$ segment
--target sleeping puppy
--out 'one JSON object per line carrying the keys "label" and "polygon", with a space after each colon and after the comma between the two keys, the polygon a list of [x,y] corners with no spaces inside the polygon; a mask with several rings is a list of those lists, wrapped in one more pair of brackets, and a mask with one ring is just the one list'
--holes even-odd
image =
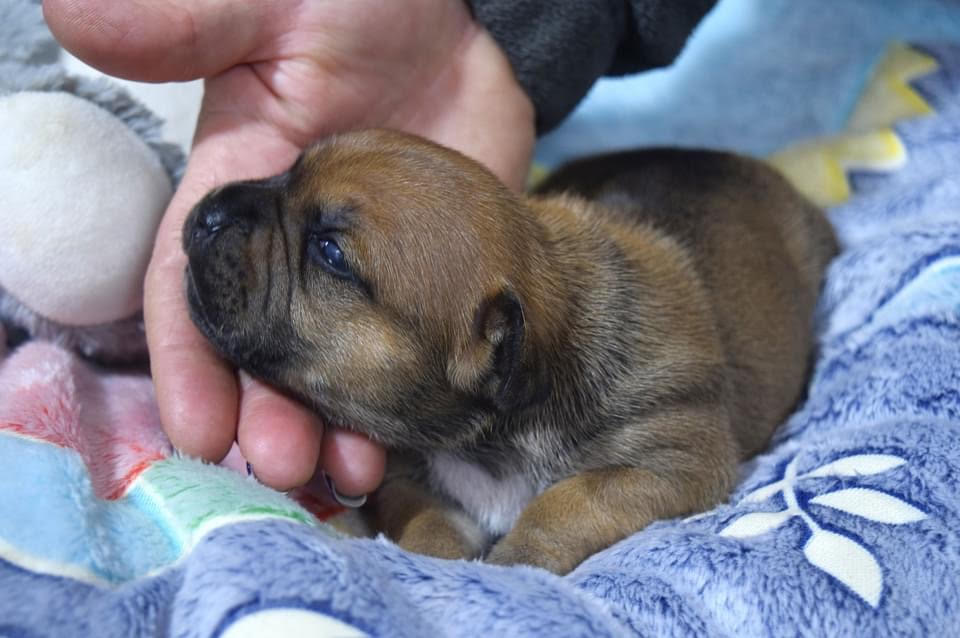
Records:
{"label": "sleeping puppy", "polygon": [[758,452],[802,395],[812,344],[812,316],[824,270],[837,248],[826,218],[771,170],[755,161],[717,152],[656,150],[619,154],[577,162],[559,171],[533,197],[516,196],[476,162],[446,148],[397,132],[367,131],[333,136],[306,150],[289,171],[273,178],[229,184],[208,194],[193,210],[184,228],[187,294],[194,321],[227,360],[307,403],[328,423],[361,431],[390,449],[387,479],[367,508],[374,525],[407,549],[443,557],[478,557],[500,564],[526,563],[564,574],[590,555],[659,519],[705,510],[728,496],[739,461]]}

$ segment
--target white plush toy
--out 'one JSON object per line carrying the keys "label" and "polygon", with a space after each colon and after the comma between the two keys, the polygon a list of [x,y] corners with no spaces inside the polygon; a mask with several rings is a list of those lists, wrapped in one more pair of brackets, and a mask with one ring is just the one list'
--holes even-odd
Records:
{"label": "white plush toy", "polygon": [[55,340],[89,357],[107,362],[137,361],[146,356],[142,322],[142,283],[158,223],[185,162],[179,148],[156,139],[161,122],[111,81],[69,76],[55,59],[56,46],[40,17],[39,6],[24,19],[23,7],[5,17],[0,1],[0,39],[21,44],[7,47],[7,59],[0,58],[0,318],[10,334]]}

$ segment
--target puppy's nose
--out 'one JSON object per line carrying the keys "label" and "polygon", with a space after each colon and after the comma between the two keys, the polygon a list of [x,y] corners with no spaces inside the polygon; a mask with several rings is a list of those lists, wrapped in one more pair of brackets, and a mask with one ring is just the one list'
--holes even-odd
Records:
{"label": "puppy's nose", "polygon": [[228,228],[236,227],[243,232],[249,232],[270,215],[276,205],[272,190],[267,186],[254,183],[240,183],[226,186],[208,196],[198,204],[188,219],[184,231],[184,244],[187,249],[201,246],[208,243]]}
{"label": "puppy's nose", "polygon": [[232,216],[215,197],[199,203],[188,219],[184,228],[183,245],[188,252],[195,249],[200,249],[211,244],[214,238],[223,230],[232,224]]}
{"label": "puppy's nose", "polygon": [[206,207],[198,211],[194,224],[193,233],[203,238],[217,234],[228,222],[228,216],[221,206],[215,205]]}

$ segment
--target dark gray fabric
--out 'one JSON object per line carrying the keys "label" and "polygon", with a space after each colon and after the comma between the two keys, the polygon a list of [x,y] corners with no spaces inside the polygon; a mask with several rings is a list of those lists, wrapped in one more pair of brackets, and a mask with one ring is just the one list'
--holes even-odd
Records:
{"label": "dark gray fabric", "polygon": [[543,133],[556,126],[576,106],[599,76],[623,74],[669,64],[681,50],[689,33],[714,4],[712,0],[467,0],[477,21],[489,31],[508,57],[518,80],[533,101],[537,114],[537,131]]}

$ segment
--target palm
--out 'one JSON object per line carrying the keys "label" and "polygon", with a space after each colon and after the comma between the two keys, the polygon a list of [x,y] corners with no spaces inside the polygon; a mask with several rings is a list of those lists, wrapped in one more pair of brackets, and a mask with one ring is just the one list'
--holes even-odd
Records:
{"label": "palm", "polygon": [[[397,106],[417,101],[418,95],[453,57],[451,53],[470,23],[457,13],[466,13],[459,5],[442,0],[441,7],[459,8],[458,12],[427,12],[432,22],[450,21],[452,28],[404,19],[410,8],[408,4],[382,3],[375,7],[369,2],[306,2],[294,18],[298,30],[285,35],[279,34],[251,53],[246,66],[233,69],[246,77],[235,86],[259,91],[250,116],[271,120],[282,128],[288,138],[303,145],[320,133],[366,124],[405,124],[397,119]],[[424,40],[443,55],[420,51]],[[430,32],[447,34],[441,42],[429,36]],[[210,91],[218,90],[222,77],[211,82]],[[384,37],[390,29],[389,41]],[[362,19],[365,15],[376,19]]]}
{"label": "palm", "polygon": [[[297,149],[330,132],[372,126],[396,128],[423,135],[478,156],[515,187],[521,185],[530,141],[489,140],[489,131],[524,130],[520,123],[507,129],[501,120],[508,111],[498,103],[503,95],[495,88],[510,71],[504,59],[490,65],[490,50],[496,50],[492,42],[473,24],[463,3],[446,0],[419,0],[397,4],[368,0],[348,2],[305,2],[291,15],[278,8],[275,29],[267,29],[266,39],[239,63],[208,80],[201,132],[209,126],[217,130],[267,126]],[[483,68],[475,62],[482,57]]]}

